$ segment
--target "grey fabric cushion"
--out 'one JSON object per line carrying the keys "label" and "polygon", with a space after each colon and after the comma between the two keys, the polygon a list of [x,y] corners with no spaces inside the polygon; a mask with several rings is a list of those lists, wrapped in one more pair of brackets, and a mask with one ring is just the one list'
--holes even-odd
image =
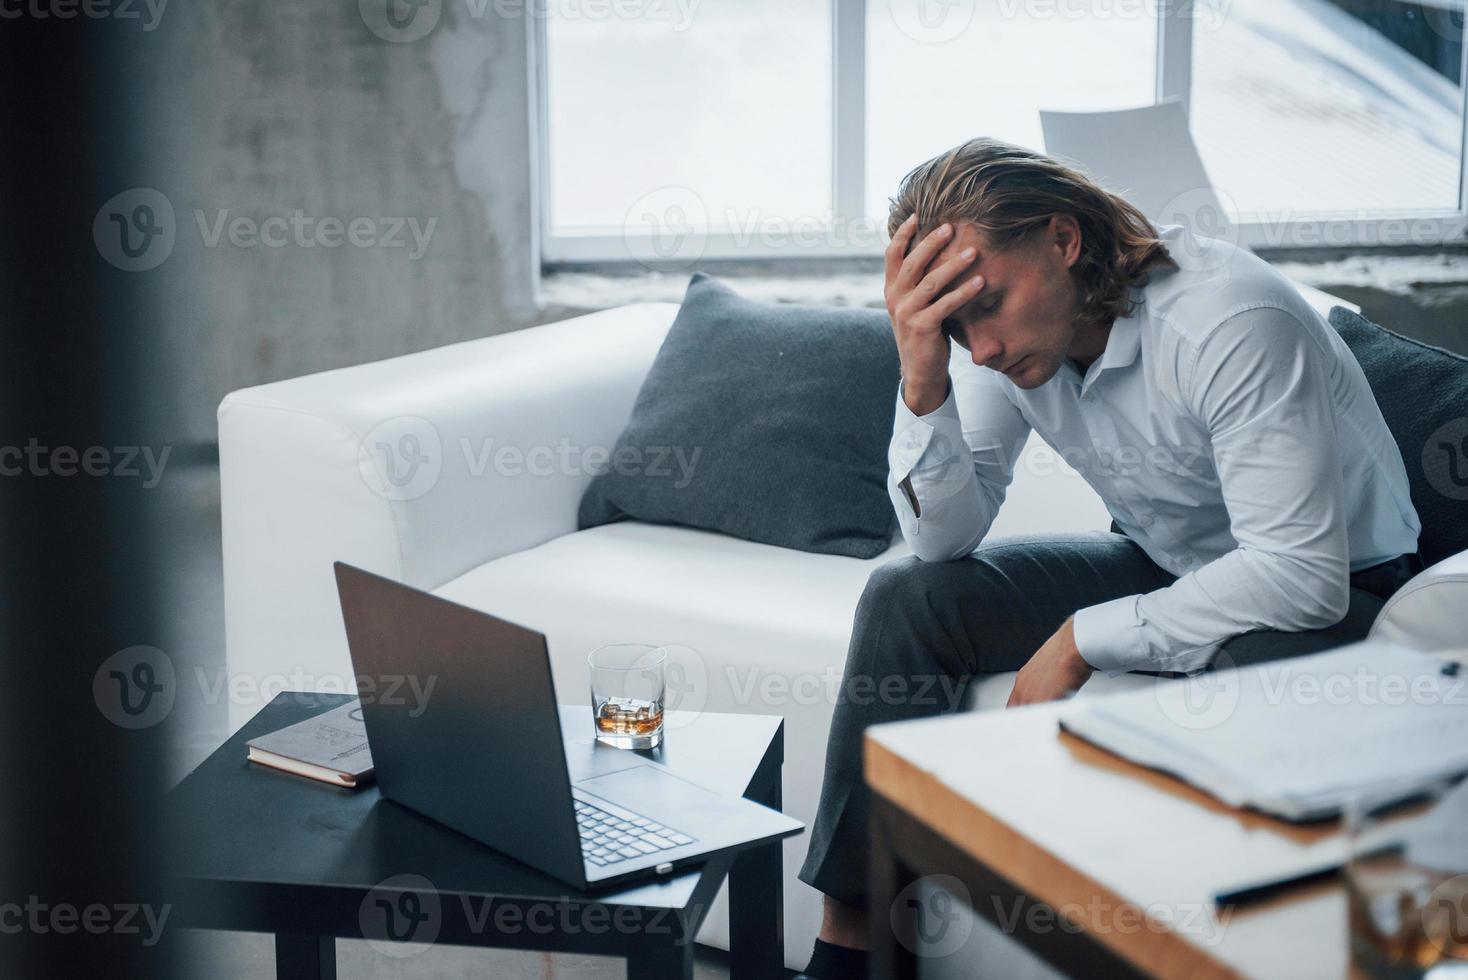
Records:
{"label": "grey fabric cushion", "polygon": [[581,529],[625,518],[695,527],[808,552],[871,558],[890,547],[896,518],[886,491],[886,451],[892,428],[900,365],[888,317],[884,310],[820,307],[752,301],[701,271],[692,276],[680,309],[636,399],[629,424],[619,436],[605,471],[594,477],[581,502],[577,519]]}
{"label": "grey fabric cushion", "polygon": [[1468,358],[1398,335],[1344,308],[1336,306],[1330,310],[1329,322],[1343,337],[1361,365],[1386,422],[1401,451],[1409,478],[1412,500],[1422,525],[1418,552],[1428,565],[1468,548]]}

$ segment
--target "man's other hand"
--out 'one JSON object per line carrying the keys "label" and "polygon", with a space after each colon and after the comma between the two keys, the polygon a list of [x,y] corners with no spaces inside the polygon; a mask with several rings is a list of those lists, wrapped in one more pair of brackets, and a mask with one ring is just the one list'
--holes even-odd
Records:
{"label": "man's other hand", "polygon": [[1019,672],[1006,707],[1038,703],[1060,699],[1078,690],[1095,670],[1081,656],[1075,641],[1072,617],[1067,619],[1061,626],[1030,659]]}

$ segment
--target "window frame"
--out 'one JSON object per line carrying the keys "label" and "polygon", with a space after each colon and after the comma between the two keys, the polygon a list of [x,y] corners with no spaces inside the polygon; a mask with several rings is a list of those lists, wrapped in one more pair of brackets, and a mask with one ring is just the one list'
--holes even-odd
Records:
{"label": "window frame", "polygon": [[[1234,224],[1239,245],[1276,251],[1329,247],[1438,246],[1468,241],[1468,39],[1464,37],[1459,106],[1459,183],[1457,208],[1386,212],[1377,217],[1363,218],[1302,215],[1289,221],[1260,222],[1244,220]],[[865,168],[866,0],[831,0],[831,200],[826,202],[836,222],[877,220],[864,218]],[[548,18],[535,16],[532,20],[532,63],[535,67],[531,112],[535,120],[531,170],[541,262],[556,266],[633,264],[656,269],[660,263],[649,259],[651,235],[556,235],[550,225],[548,66]],[[827,225],[829,241],[793,248],[779,242],[741,241],[733,234],[707,234],[698,252],[699,260],[785,260],[881,257],[882,245],[871,243],[872,234],[840,235]],[[1198,0],[1158,0],[1155,102],[1177,98],[1189,110],[1192,84],[1193,26],[1189,10]],[[666,263],[673,270],[689,266],[687,258]],[[860,242],[842,242],[847,237],[860,238]]]}

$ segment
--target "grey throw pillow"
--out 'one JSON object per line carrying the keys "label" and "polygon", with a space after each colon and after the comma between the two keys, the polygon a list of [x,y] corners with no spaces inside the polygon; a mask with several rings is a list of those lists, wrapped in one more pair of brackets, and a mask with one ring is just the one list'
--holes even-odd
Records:
{"label": "grey throw pillow", "polygon": [[1330,310],[1329,321],[1343,337],[1363,369],[1382,414],[1399,447],[1408,475],[1412,500],[1422,525],[1418,552],[1428,565],[1468,548],[1468,358],[1401,336],[1339,306]]}
{"label": "grey throw pillow", "polygon": [[585,528],[625,519],[690,526],[807,552],[871,558],[889,548],[896,517],[886,491],[886,452],[892,430],[899,364],[888,316],[884,310],[808,306],[748,300],[720,281],[700,272],[691,277],[682,305],[636,399],[630,421],[617,440],[605,470],[594,477],[580,503],[578,525]]}

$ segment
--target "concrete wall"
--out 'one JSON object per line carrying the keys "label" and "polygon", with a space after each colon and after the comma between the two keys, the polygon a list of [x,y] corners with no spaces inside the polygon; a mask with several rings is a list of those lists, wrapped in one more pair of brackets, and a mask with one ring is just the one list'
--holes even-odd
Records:
{"label": "concrete wall", "polygon": [[[531,323],[537,315],[528,29],[524,16],[498,16],[492,3],[476,18],[465,0],[431,0],[414,8],[416,20],[406,33],[382,19],[388,0],[191,0],[173,0],[150,32],[139,26],[108,25],[137,32],[124,43],[110,105],[125,106],[137,159],[123,185],[97,189],[99,202],[135,186],[157,189],[173,204],[176,238],[171,255],[144,275],[159,320],[152,354],[176,383],[146,394],[153,429],[181,442],[214,439],[213,411],[224,394],[235,388],[510,330]],[[346,236],[356,220],[356,245]]]}

